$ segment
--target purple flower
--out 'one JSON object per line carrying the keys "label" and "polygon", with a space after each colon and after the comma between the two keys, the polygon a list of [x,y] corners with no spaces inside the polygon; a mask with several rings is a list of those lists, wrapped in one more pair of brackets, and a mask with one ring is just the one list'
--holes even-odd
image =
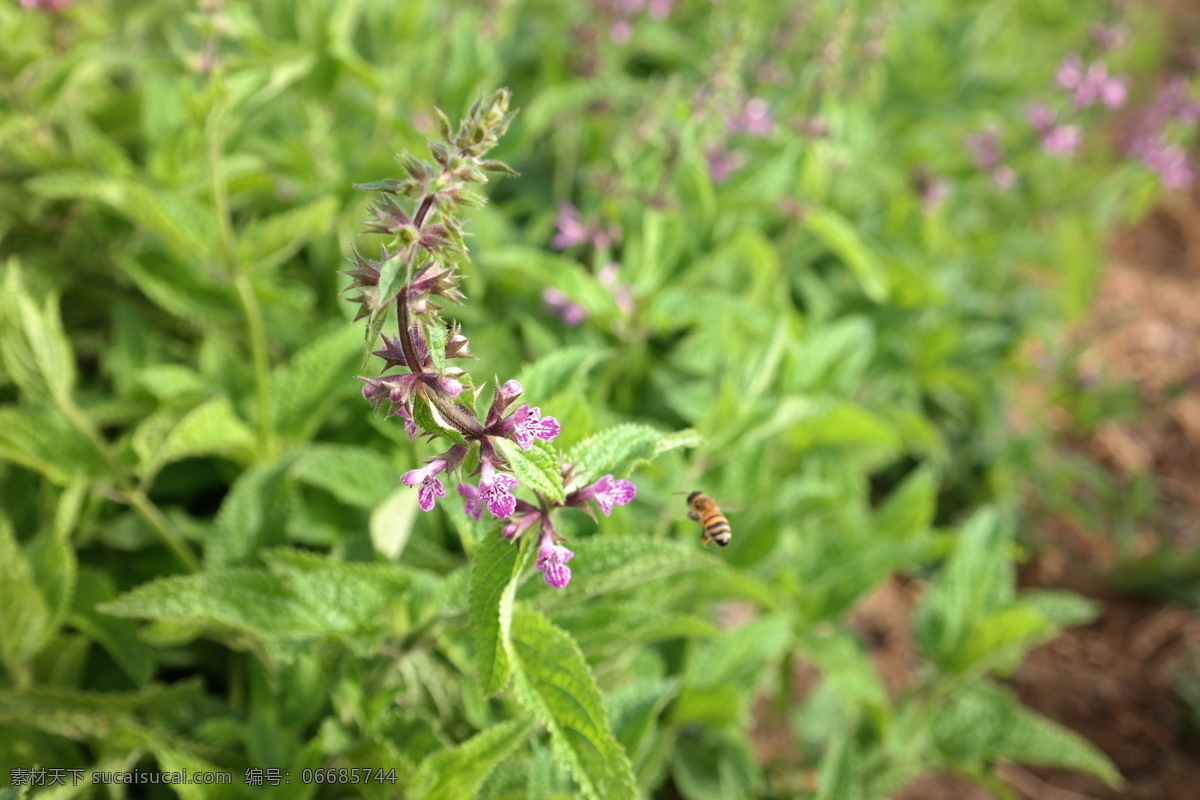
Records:
{"label": "purple flower", "polygon": [[1075,153],[1082,140],[1082,132],[1078,126],[1070,125],[1062,125],[1053,127],[1041,135],[1041,142],[1043,150],[1049,155],[1057,157],[1072,157]]}
{"label": "purple flower", "polygon": [[587,318],[587,312],[583,307],[570,301],[561,291],[550,287],[543,289],[542,296],[548,312],[557,314],[568,327],[576,327]]}
{"label": "purple flower", "polygon": [[1017,176],[1016,172],[1011,168],[1006,165],[1001,165],[993,170],[991,176],[994,184],[1001,189],[1010,189],[1016,184]]}
{"label": "purple flower", "polygon": [[636,486],[628,480],[615,480],[611,474],[607,474],[594,483],[580,490],[577,494],[579,500],[594,500],[599,508],[606,516],[610,516],[614,507],[618,505],[625,505],[632,501],[636,495]]}
{"label": "purple flower", "polygon": [[1100,100],[1107,108],[1116,109],[1121,107],[1125,104],[1127,97],[1127,84],[1126,79],[1119,77],[1109,77],[1099,86],[1099,94]]}
{"label": "purple flower", "polygon": [[1078,53],[1072,53],[1065,57],[1056,74],[1056,81],[1060,87],[1072,92],[1073,103],[1079,108],[1085,108],[1094,104],[1098,100],[1110,108],[1117,108],[1124,104],[1127,94],[1125,79],[1118,77],[1110,77],[1103,62],[1094,62],[1085,69]]}
{"label": "purple flower", "polygon": [[419,432],[418,428],[407,408],[402,404],[397,404],[394,409],[394,414],[401,417],[404,421],[404,427],[409,439],[412,440],[416,438]]}
{"label": "purple flower", "polygon": [[516,506],[516,499],[510,491],[520,484],[517,479],[511,475],[502,473],[496,473],[494,468],[490,462],[484,461],[482,465],[482,474],[478,489],[479,500],[484,503],[491,514],[499,518],[508,518],[514,513]]}
{"label": "purple flower", "polygon": [[403,475],[401,479],[402,483],[409,486],[419,485],[418,492],[418,499],[421,510],[428,512],[434,507],[436,499],[445,496],[445,487],[437,476],[446,468],[446,461],[439,458],[431,461],[425,467],[411,470]]}
{"label": "purple flower", "polygon": [[619,309],[629,316],[635,309],[631,285],[619,282],[618,277],[620,266],[616,261],[610,261],[596,274],[599,281],[612,295]]}
{"label": "purple flower", "polygon": [[520,408],[510,417],[514,439],[522,450],[532,449],[535,438],[547,441],[553,440],[560,432],[561,426],[554,417],[541,417],[540,408],[525,405]]}
{"label": "purple flower", "polygon": [[1156,147],[1147,149],[1142,158],[1147,167],[1158,174],[1161,182],[1166,187],[1172,189],[1180,189],[1190,185],[1194,178],[1194,174],[1183,148],[1175,145],[1167,145],[1159,142]]}
{"label": "purple flower", "polygon": [[972,134],[964,138],[963,143],[971,153],[976,167],[983,171],[990,171],[1000,165],[1001,155],[998,131],[993,127],[983,132]]}
{"label": "purple flower", "polygon": [[591,233],[590,228],[582,223],[579,210],[569,202],[564,201],[559,203],[559,213],[555,221],[558,232],[551,241],[551,246],[558,250],[564,250],[576,245],[584,243],[589,240]]}
{"label": "purple flower", "polygon": [[533,511],[518,516],[502,528],[501,535],[508,540],[514,540],[541,518],[541,511]]}
{"label": "purple flower", "polygon": [[567,587],[571,577],[571,569],[565,565],[575,555],[572,551],[554,542],[554,537],[551,530],[543,526],[543,531],[539,540],[539,549],[536,565],[536,569],[543,572],[546,583],[557,590]]}
{"label": "purple flower", "polygon": [[449,377],[442,377],[438,379],[438,385],[442,392],[452,399],[457,397],[463,390],[464,386],[459,380]]}
{"label": "purple flower", "polygon": [[735,171],[741,167],[744,161],[742,155],[721,145],[714,145],[706,148],[706,156],[710,178],[714,184],[724,183]]}
{"label": "purple flower", "polygon": [[1053,113],[1042,104],[1031,104],[1027,110],[1027,119],[1034,128],[1038,132],[1043,150],[1049,155],[1057,157],[1072,157],[1082,141],[1082,130],[1076,125],[1055,125]]}
{"label": "purple flower", "polygon": [[478,490],[473,484],[461,483],[456,486],[458,492],[464,499],[464,510],[467,515],[477,520],[481,520],[484,506]]}
{"label": "purple flower", "polygon": [[747,101],[742,109],[726,118],[727,130],[732,134],[745,133],[750,136],[761,137],[769,136],[773,126],[767,102],[760,98],[754,98]]}

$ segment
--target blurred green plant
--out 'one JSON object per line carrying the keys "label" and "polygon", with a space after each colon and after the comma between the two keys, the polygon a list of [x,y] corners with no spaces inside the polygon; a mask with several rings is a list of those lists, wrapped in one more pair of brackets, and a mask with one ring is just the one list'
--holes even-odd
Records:
{"label": "blurred green plant", "polygon": [[[1103,231],[1151,202],[1159,179],[1106,144],[1102,106],[1080,109],[1052,83],[1069,41],[1082,51],[1094,22],[1134,33],[1106,55],[1109,71],[1156,68],[1153,29],[1136,18],[1090,19],[1082,8],[1025,3],[711,4],[305,2],[96,3],[1,11],[0,256],[4,258],[0,337],[0,661],[0,769],[83,769],[64,796],[115,796],[92,778],[109,770],[231,770],[234,786],[147,787],[148,796],[583,797],[877,797],[930,770],[955,770],[1006,796],[993,770],[1000,760],[1065,765],[1120,783],[1113,766],[1081,738],[1022,708],[998,682],[1030,648],[1092,613],[1077,597],[1014,591],[1017,481],[1004,411],[1023,340],[1088,305]],[[438,127],[427,108],[456,108],[503,84],[524,110],[496,151],[523,176],[498,184],[464,228],[474,257],[457,317],[489,373],[512,376],[563,428],[554,446],[621,480],[641,461],[637,499],[612,519],[562,515],[559,528],[576,554],[570,586],[555,592],[528,581],[532,547],[516,548],[450,502],[426,515],[398,476],[426,455],[396,420],[373,416],[358,397],[359,343],[337,279],[366,207],[351,185],[388,173],[393,151],[418,152]],[[845,614],[860,598],[898,571],[924,582],[915,631],[923,665],[902,695],[889,697]],[[784,772],[762,770],[751,737],[756,699],[777,697],[797,747]],[[723,502],[735,532],[728,550],[705,553],[679,493],[700,488]],[[1023,116],[1028,102],[1056,103],[1057,124],[1084,127],[1075,159],[1051,154]],[[816,665],[822,681],[799,702],[790,695],[799,661]],[[984,170],[963,139],[987,132],[1000,160]],[[727,629],[716,612],[732,600],[749,605],[749,622]],[[661,443],[682,428],[700,439]]]}

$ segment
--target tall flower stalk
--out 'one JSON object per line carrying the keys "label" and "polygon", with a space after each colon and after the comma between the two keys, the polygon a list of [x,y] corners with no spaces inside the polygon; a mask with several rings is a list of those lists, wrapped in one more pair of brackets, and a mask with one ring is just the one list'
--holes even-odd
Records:
{"label": "tall flower stalk", "polygon": [[[378,409],[401,419],[411,440],[418,436],[449,441],[449,449],[401,476],[401,482],[416,489],[419,507],[427,512],[448,495],[443,478],[457,473],[478,478],[477,485],[460,480],[456,488],[468,514],[480,520],[485,512],[508,523],[497,533],[513,540],[538,525],[539,568],[550,586],[564,588],[572,575],[565,563],[573,557],[554,527],[554,510],[567,506],[586,508],[591,501],[607,516],[614,506],[629,503],[637,492],[632,483],[607,476],[567,493],[571,472],[549,445],[562,429],[557,419],[522,401],[523,387],[514,379],[497,386],[482,420],[475,407],[484,385],[476,387],[466,369],[453,363],[473,359],[466,336],[457,324],[447,324],[440,313],[445,304],[463,304],[458,267],[467,261],[460,211],[486,202],[478,186],[488,182],[488,173],[518,174],[504,163],[484,158],[507,129],[515,113],[509,111],[510,93],[505,88],[474,104],[455,132],[444,113],[436,109],[440,137],[428,141],[432,163],[403,152],[397,157],[407,177],[356,185],[360,189],[380,193],[365,224],[368,232],[392,237],[375,260],[354,252],[348,298],[360,306],[356,319],[368,319],[368,350],[384,362],[378,376],[361,376],[364,397]],[[383,333],[389,321],[394,321],[394,334]],[[532,495],[532,502],[514,494],[519,490]]]}

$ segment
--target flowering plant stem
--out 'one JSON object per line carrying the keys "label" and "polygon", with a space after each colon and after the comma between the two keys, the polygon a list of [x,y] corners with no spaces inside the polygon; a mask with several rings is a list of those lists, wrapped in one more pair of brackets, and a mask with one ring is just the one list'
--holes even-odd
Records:
{"label": "flowering plant stem", "polygon": [[[517,174],[502,162],[483,159],[511,123],[508,90],[502,90],[475,103],[455,133],[443,112],[437,111],[440,135],[428,143],[434,164],[405,153],[397,157],[408,176],[358,186],[382,193],[366,224],[369,232],[393,237],[377,260],[353,254],[349,288],[371,331],[380,331],[393,301],[396,319],[395,338],[382,333],[383,347],[375,351],[372,335],[366,349],[385,361],[380,376],[362,376],[364,398],[403,420],[410,439],[422,435],[451,442],[448,450],[401,476],[402,483],[417,488],[419,507],[428,512],[447,492],[440,476],[454,473],[470,460],[479,485],[460,482],[457,487],[468,514],[480,520],[484,510],[507,522],[500,534],[513,541],[536,523],[539,531],[537,567],[552,587],[565,588],[572,574],[566,563],[575,555],[562,545],[553,521],[556,508],[594,502],[607,516],[614,506],[633,500],[634,485],[607,475],[568,494],[565,490],[571,471],[547,445],[561,432],[557,419],[519,401],[524,389],[515,379],[498,386],[482,421],[474,410],[477,391],[465,369],[446,365],[451,360],[473,359],[468,340],[456,323],[448,327],[439,314],[441,302],[462,303],[457,267],[466,260],[459,209],[485,202],[473,185],[487,183],[487,172]],[[522,485],[533,494],[536,504],[517,498],[512,492]],[[470,404],[457,399],[465,391],[473,392]],[[400,200],[412,202],[411,216]]]}

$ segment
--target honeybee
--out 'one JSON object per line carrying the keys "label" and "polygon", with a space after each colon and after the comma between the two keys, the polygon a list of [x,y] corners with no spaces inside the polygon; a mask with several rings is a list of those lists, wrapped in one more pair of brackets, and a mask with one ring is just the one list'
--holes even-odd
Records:
{"label": "honeybee", "polygon": [[726,517],[712,498],[700,491],[694,491],[688,495],[687,500],[689,510],[688,517],[700,523],[703,531],[702,546],[707,547],[710,541],[715,541],[720,547],[727,547],[732,537],[731,527]]}

